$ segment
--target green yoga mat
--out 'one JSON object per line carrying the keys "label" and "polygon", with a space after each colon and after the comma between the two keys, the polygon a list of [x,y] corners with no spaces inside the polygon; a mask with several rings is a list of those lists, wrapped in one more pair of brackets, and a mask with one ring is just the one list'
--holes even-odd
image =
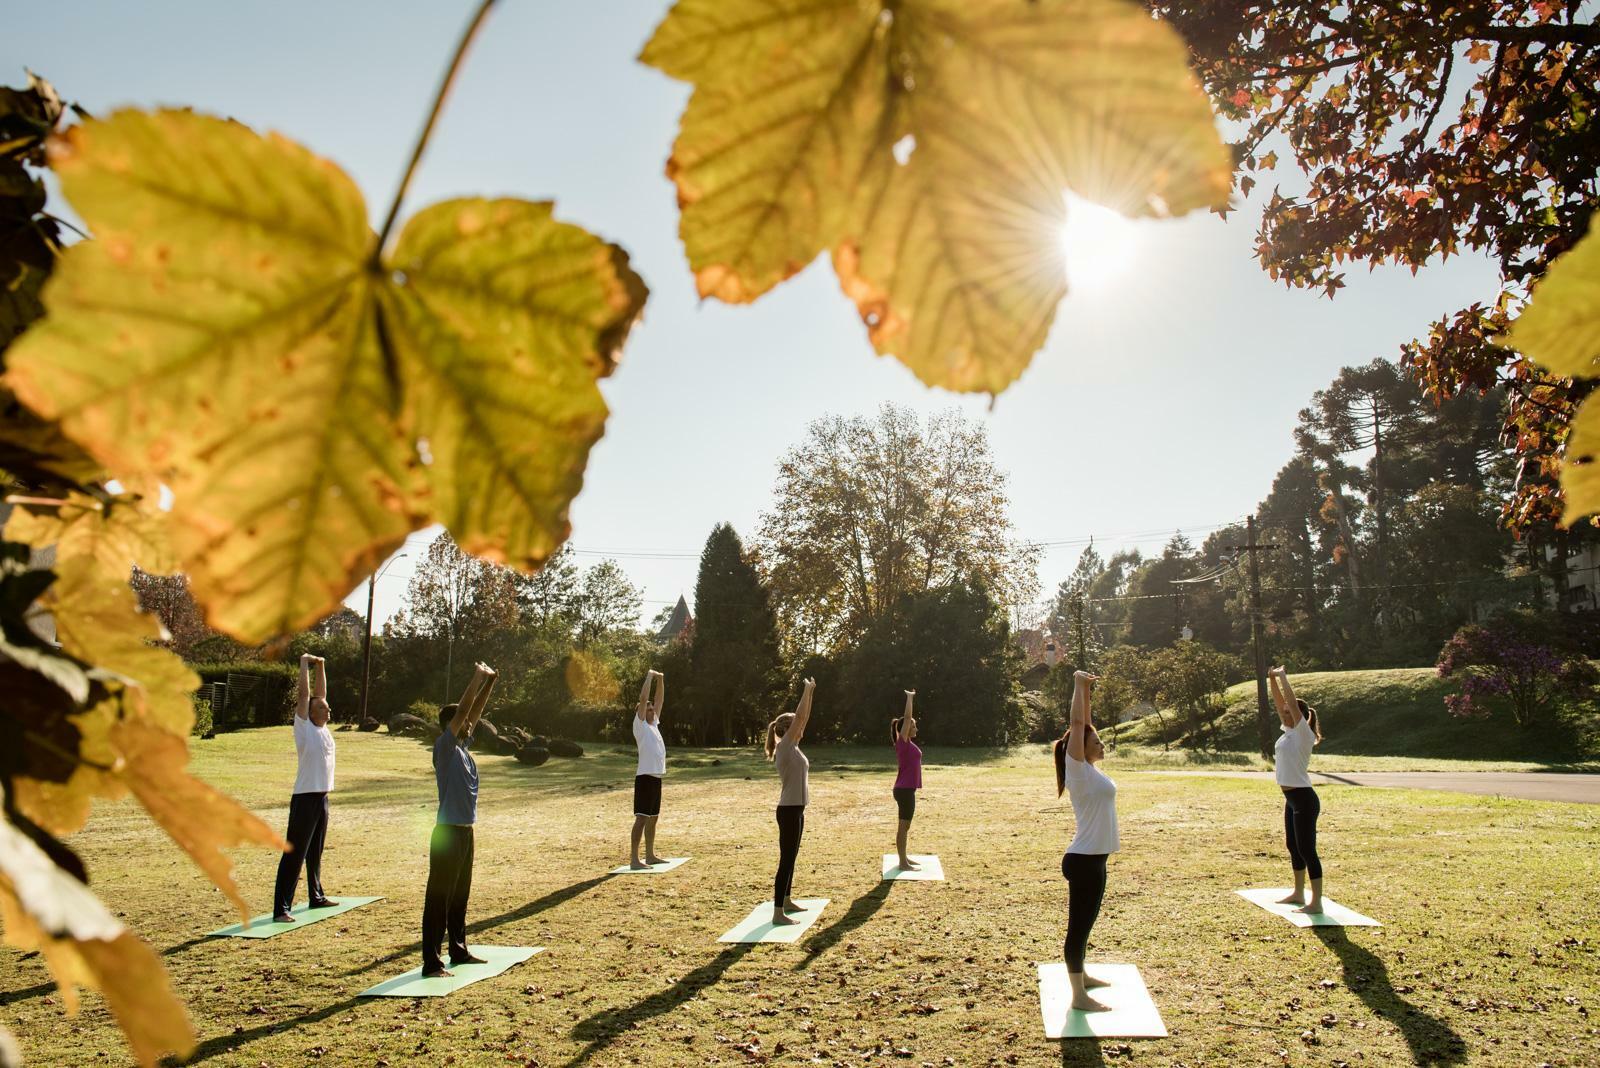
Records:
{"label": "green yoga mat", "polygon": [[1087,963],[1087,975],[1109,982],[1108,986],[1088,991],[1093,998],[1108,1007],[1108,1011],[1084,1012],[1070,1008],[1071,992],[1065,962],[1038,963],[1040,1005],[1047,1039],[1106,1038],[1148,1038],[1167,1037],[1168,1031],[1135,965]]}
{"label": "green yoga mat", "polygon": [[795,902],[803,911],[791,915],[796,922],[788,925],[772,925],[773,906],[770,901],[760,904],[739,924],[719,938],[720,943],[794,943],[815,923],[830,899],[799,899]]}
{"label": "green yoga mat", "polygon": [[448,977],[423,978],[419,967],[362,991],[359,997],[442,997],[472,984],[495,976],[543,951],[544,947],[506,947],[470,945],[470,951],[486,960],[483,964],[447,964],[447,968],[454,974]]}
{"label": "green yoga mat", "polygon": [[935,855],[924,855],[910,854],[908,858],[919,866],[916,870],[903,870],[899,867],[897,854],[883,854],[882,859],[882,880],[944,881],[945,877],[939,857]]}
{"label": "green yoga mat", "polygon": [[1259,888],[1235,891],[1238,895],[1266,910],[1282,917],[1298,927],[1331,926],[1357,926],[1380,927],[1381,923],[1324,897],[1323,901],[1324,911],[1318,915],[1298,912],[1298,906],[1279,903],[1278,899],[1291,893],[1290,888]]}
{"label": "green yoga mat", "polygon": [[242,924],[234,924],[209,933],[209,937],[234,937],[263,939],[294,931],[371,903],[384,900],[383,896],[355,897],[340,896],[338,905],[329,908],[311,909],[305,903],[294,908],[290,911],[297,921],[293,923],[274,923],[271,914],[265,914],[252,919],[248,927]]}
{"label": "green yoga mat", "polygon": [[628,863],[610,870],[609,874],[618,875],[625,875],[630,874],[639,875],[660,874],[672,871],[692,858],[686,857],[678,857],[674,858],[667,858],[657,864],[634,870]]}

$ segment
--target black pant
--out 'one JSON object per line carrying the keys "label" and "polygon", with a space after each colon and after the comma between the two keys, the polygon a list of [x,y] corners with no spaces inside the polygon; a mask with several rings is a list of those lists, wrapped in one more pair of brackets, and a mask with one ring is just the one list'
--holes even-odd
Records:
{"label": "black pant", "polygon": [[1323,871],[1317,851],[1316,834],[1317,821],[1320,813],[1320,800],[1312,787],[1285,789],[1284,823],[1286,843],[1294,870],[1307,869],[1311,879],[1322,879]]}
{"label": "black pant", "polygon": [[274,915],[290,913],[303,864],[307,881],[309,903],[324,901],[325,896],[320,879],[320,868],[330,811],[327,793],[298,793],[292,795],[286,837],[292,848],[280,857],[274,895]]}
{"label": "black pant", "polygon": [[1068,925],[1064,943],[1064,956],[1069,974],[1084,972],[1086,951],[1090,932],[1098,916],[1104,896],[1107,878],[1107,855],[1065,853],[1062,862],[1062,871],[1069,887]]}
{"label": "black pant", "polygon": [[916,789],[896,787],[891,790],[897,805],[899,821],[911,822],[914,817],[916,802]]}
{"label": "black pant", "polygon": [[471,887],[475,844],[473,826],[440,824],[435,826],[430,840],[430,863],[423,915],[423,954],[424,970],[440,967],[440,943],[448,926],[449,951],[452,962],[458,962],[467,956],[465,917]]}
{"label": "black pant", "polygon": [[780,909],[791,894],[794,870],[804,829],[805,805],[781,805],[776,808],[776,817],[779,829],[780,860],[774,882],[774,905]]}

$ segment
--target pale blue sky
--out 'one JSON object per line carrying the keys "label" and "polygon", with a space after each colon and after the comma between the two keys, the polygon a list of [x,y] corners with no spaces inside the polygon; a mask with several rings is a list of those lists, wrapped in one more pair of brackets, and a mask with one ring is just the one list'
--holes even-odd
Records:
{"label": "pale blue sky", "polygon": [[[1014,521],[1022,537],[1052,543],[1040,572],[1046,591],[1066,575],[1089,534],[1107,550],[1131,543],[1157,548],[1176,527],[1197,535],[1248,512],[1291,451],[1296,411],[1344,365],[1389,356],[1438,316],[1498,294],[1495,271],[1481,258],[1456,259],[1421,271],[1352,269],[1348,287],[1334,301],[1272,283],[1253,260],[1256,212],[1251,201],[1225,222],[1211,216],[1141,225],[1132,272],[1119,285],[1084,289],[1063,303],[1053,335],[1026,375],[996,402],[925,389],[897,362],[876,357],[824,259],[750,308],[698,303],[677,237],[674,192],[662,171],[688,89],[633,61],[667,4],[664,0],[563,4],[502,0],[470,58],[409,196],[408,212],[453,194],[505,194],[556,201],[558,214],[626,247],[652,295],[616,374],[602,386],[613,413],[573,509],[574,543],[581,551],[634,550],[619,561],[646,592],[645,618],[693,587],[698,552],[712,524],[729,520],[748,538],[769,501],[778,458],[821,413],[869,413],[886,400],[927,412],[955,404],[987,424],[998,464],[1010,474]],[[344,166],[366,192],[375,216],[386,208],[441,70],[476,0],[276,0],[58,1],[49,5],[1,0],[0,75],[18,85],[28,65],[94,113],[122,105],[186,105],[285,133]],[[378,618],[394,611],[424,534],[378,585]],[[365,585],[349,601],[364,611]]]}

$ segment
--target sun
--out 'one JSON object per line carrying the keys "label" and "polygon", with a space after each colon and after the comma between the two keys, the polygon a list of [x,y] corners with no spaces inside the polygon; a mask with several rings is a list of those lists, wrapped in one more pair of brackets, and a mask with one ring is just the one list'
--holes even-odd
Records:
{"label": "sun", "polygon": [[1092,292],[1104,290],[1125,276],[1137,261],[1142,241],[1141,228],[1117,211],[1089,201],[1070,192],[1064,192],[1065,220],[1059,233],[1070,292]]}

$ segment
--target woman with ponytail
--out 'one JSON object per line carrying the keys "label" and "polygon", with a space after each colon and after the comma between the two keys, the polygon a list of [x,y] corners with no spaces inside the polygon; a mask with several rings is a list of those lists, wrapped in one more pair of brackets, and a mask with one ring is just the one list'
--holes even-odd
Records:
{"label": "woman with ponytail", "polygon": [[903,716],[891,720],[892,737],[897,757],[898,773],[892,792],[898,811],[897,844],[899,870],[916,872],[921,868],[909,859],[907,842],[909,830],[915,813],[917,791],[921,788],[922,752],[915,742],[918,731],[913,709],[915,690],[906,690]]}
{"label": "woman with ponytail", "polygon": [[1106,887],[1108,855],[1120,849],[1115,784],[1094,765],[1104,757],[1104,748],[1092,723],[1091,706],[1092,685],[1098,678],[1083,671],[1076,671],[1068,732],[1054,743],[1054,761],[1058,794],[1069,792],[1077,831],[1062,859],[1062,871],[1069,888],[1068,923],[1063,949],[1072,993],[1071,1008],[1081,1011],[1104,1011],[1109,1007],[1093,999],[1087,991],[1108,984],[1085,974],[1085,959],[1089,935],[1099,913]]}
{"label": "woman with ponytail", "polygon": [[[1295,695],[1285,668],[1280,666],[1269,671],[1269,683],[1283,729],[1274,747],[1275,779],[1286,798],[1283,815],[1286,843],[1294,872],[1295,890],[1279,903],[1299,905],[1299,912],[1313,914],[1322,913],[1323,870],[1317,850],[1317,823],[1320,812],[1320,801],[1309,776],[1309,764],[1313,749],[1322,739],[1317,711]],[[1311,897],[1308,902],[1304,896],[1308,873],[1310,878]]]}
{"label": "woman with ponytail", "polygon": [[766,735],[765,750],[767,758],[774,762],[780,781],[780,796],[776,812],[779,835],[780,860],[774,882],[774,925],[786,925],[796,923],[787,913],[801,911],[792,898],[792,879],[804,828],[804,813],[808,798],[809,760],[798,748],[809,720],[815,684],[813,679],[807,678],[795,712],[782,714],[769,724]]}

